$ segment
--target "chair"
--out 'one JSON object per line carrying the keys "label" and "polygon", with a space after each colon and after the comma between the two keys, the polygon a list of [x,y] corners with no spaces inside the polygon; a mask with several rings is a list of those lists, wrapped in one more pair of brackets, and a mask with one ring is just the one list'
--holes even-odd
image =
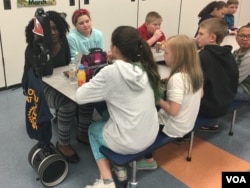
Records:
{"label": "chair", "polygon": [[199,115],[201,116],[197,116],[194,127],[190,134],[191,134],[190,137],[189,148],[188,155],[186,159],[186,160],[190,162],[191,160],[192,151],[193,143],[194,135],[194,131],[200,127],[201,126],[212,122],[216,120],[217,119],[203,116]]}
{"label": "chair", "polygon": [[[234,100],[230,105],[228,110],[227,113],[232,113],[232,117],[231,122],[229,133],[230,136],[233,136],[233,129],[235,125],[235,121],[237,112],[238,109],[244,105],[245,105],[250,102],[248,101],[238,101]],[[204,125],[205,125],[212,122],[216,120],[216,118],[207,117],[203,116],[198,116],[195,123],[194,129],[200,128],[198,127]]]}
{"label": "chair", "polygon": [[[193,142],[194,132],[196,128],[197,130],[200,126],[204,125],[212,123],[210,122],[214,122],[218,119],[216,118],[207,117],[203,116],[199,115],[200,116],[197,116],[195,124],[193,130],[191,132],[191,137],[190,142],[189,151],[187,159],[187,161],[191,161],[192,148]],[[245,105],[250,102],[248,101],[233,101],[230,106],[228,110],[228,113],[232,113],[231,125],[230,126],[229,135],[232,136],[233,134],[233,129],[235,124],[236,114],[238,109],[244,105]]]}
{"label": "chair", "polygon": [[229,133],[230,136],[233,136],[234,132],[233,134],[233,129],[235,125],[235,121],[237,112],[238,109],[244,105],[246,105],[246,104],[250,102],[248,101],[238,101],[234,100],[231,104],[228,111],[230,114],[232,111],[232,116],[230,128]]}
{"label": "chair", "polygon": [[[127,155],[119,154],[104,146],[101,146],[100,148],[100,152],[109,160],[115,164],[119,166],[123,166],[129,164],[131,161],[132,163],[132,180],[127,183],[127,188],[136,188],[138,183],[136,179],[136,171],[137,173],[136,166],[136,160],[138,160],[142,158],[147,154],[150,153],[159,148],[174,140],[174,138],[169,137],[161,131],[159,131],[159,132],[156,139],[153,144],[143,151],[140,152],[135,154],[129,154]],[[192,144],[189,144],[188,153],[188,157],[186,158],[190,160],[187,161],[191,161],[191,155]],[[191,132],[191,136],[190,143],[194,142],[193,141],[193,135]]]}

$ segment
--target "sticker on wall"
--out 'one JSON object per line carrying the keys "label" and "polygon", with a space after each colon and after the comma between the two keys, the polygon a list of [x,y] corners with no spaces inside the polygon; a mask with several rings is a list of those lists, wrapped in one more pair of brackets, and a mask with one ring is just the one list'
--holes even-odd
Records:
{"label": "sticker on wall", "polygon": [[42,6],[51,5],[56,5],[56,0],[17,0],[17,7],[29,7],[40,6],[38,7]]}

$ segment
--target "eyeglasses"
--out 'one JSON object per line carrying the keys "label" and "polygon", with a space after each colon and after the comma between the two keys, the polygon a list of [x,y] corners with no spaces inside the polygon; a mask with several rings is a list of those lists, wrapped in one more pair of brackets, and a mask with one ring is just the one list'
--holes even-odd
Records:
{"label": "eyeglasses", "polygon": [[250,40],[250,35],[237,35],[238,38],[242,40]]}

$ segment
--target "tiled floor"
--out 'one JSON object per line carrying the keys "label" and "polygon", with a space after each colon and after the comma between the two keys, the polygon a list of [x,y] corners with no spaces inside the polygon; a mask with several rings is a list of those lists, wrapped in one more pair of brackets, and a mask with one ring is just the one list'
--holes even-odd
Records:
{"label": "tiled floor", "polygon": [[[220,119],[221,130],[217,133],[208,133],[196,131],[191,162],[186,162],[187,148],[187,143],[180,145],[176,145],[171,143],[159,149],[155,153],[155,157],[160,167],[154,171],[138,171],[138,188],[184,188],[188,187],[195,188],[221,188],[221,175],[222,171],[249,171],[250,167],[250,129],[249,125],[250,115],[250,105],[246,105],[238,110],[233,137],[228,135],[229,127],[231,118],[229,114]],[[0,91],[0,140],[1,146],[0,151],[0,188],[15,188],[19,187],[32,188],[44,187],[37,179],[38,175],[36,170],[32,168],[28,161],[28,154],[31,148],[36,144],[36,140],[31,140],[26,133],[24,115],[25,98],[22,94],[22,90],[20,88],[13,90],[12,89]],[[67,178],[60,184],[55,187],[60,188],[81,188],[85,185],[94,181],[99,176],[97,168],[90,149],[88,146],[76,143],[74,131],[72,134],[72,144],[79,154],[82,161],[78,164],[70,164]],[[51,142],[56,143],[56,125],[52,125],[55,133]],[[120,188],[124,185],[116,181],[117,187]]]}

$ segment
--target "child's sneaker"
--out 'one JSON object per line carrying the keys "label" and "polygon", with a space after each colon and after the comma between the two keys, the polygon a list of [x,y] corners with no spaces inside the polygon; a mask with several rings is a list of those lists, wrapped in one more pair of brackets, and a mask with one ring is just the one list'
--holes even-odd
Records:
{"label": "child's sneaker", "polygon": [[[136,169],[139,170],[153,170],[157,169],[158,166],[156,161],[154,160],[153,162],[149,162],[145,159],[141,159],[141,160],[136,161]],[[132,167],[132,163],[128,164],[131,166],[129,167]]]}
{"label": "child's sneaker", "polygon": [[184,137],[174,139],[173,142],[178,145],[182,144],[186,141],[189,141],[191,136],[191,133],[189,133],[183,136]]}
{"label": "child's sneaker", "polygon": [[106,184],[104,183],[103,179],[96,179],[96,180],[93,185],[88,185],[83,188],[116,188],[114,181],[112,181]]}
{"label": "child's sneaker", "polygon": [[118,166],[114,165],[112,170],[113,170],[118,180],[122,182],[122,181],[126,181],[127,179],[127,169],[126,168],[122,166]]}
{"label": "child's sneaker", "polygon": [[219,125],[209,126],[204,125],[204,126],[199,127],[198,129],[199,131],[212,132],[218,132],[219,130]]}

